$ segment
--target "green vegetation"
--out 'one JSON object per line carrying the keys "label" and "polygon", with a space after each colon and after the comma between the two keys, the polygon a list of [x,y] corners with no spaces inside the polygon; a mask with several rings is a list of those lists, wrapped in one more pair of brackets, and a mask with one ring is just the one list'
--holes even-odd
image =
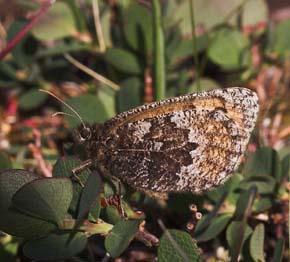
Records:
{"label": "green vegetation", "polygon": [[[192,6],[189,1],[135,1],[61,0],[38,6],[39,1],[20,1],[0,2],[0,33],[1,37],[0,68],[0,230],[4,232],[0,237],[0,261],[54,260],[97,261],[114,261],[117,257],[125,261],[196,261],[243,261],[247,262],[276,261],[289,261],[289,186],[290,164],[290,108],[289,97],[290,19],[273,24],[269,16],[268,6],[264,0],[228,1],[195,0]],[[71,138],[74,128],[80,124],[80,120],[70,116],[71,111],[52,97],[37,90],[42,89],[52,92],[74,108],[86,123],[101,124],[119,113],[145,103],[200,90],[220,88],[229,86],[245,86],[257,92],[260,100],[259,119],[240,168],[225,184],[200,196],[187,193],[170,194],[167,201],[152,198],[125,185],[121,184],[122,206],[129,219],[122,218],[118,199],[111,197],[118,192],[118,182],[102,176],[94,170],[85,169],[78,173],[78,178],[71,175],[84,159],[84,148]]]}

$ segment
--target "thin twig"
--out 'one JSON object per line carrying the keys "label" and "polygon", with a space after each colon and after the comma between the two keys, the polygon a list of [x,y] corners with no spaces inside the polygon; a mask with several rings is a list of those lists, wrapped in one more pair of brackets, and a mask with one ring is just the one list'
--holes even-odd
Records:
{"label": "thin twig", "polygon": [[189,0],[190,6],[190,12],[191,22],[192,34],[193,50],[193,54],[195,67],[196,79],[197,87],[197,91],[200,91],[201,87],[200,82],[200,67],[198,59],[197,48],[197,46],[196,41],[197,43],[195,28],[195,24],[194,7],[194,0]]}
{"label": "thin twig", "polygon": [[94,21],[95,25],[96,31],[97,36],[100,50],[101,53],[104,53],[106,50],[106,46],[104,37],[102,29],[100,17],[99,10],[98,0],[92,0],[93,8]]}
{"label": "thin twig", "polygon": [[120,86],[110,80],[99,74],[94,71],[78,61],[68,54],[65,54],[64,56],[68,61],[81,70],[92,77],[98,81],[107,85],[113,89],[113,90],[118,91],[120,88]]}
{"label": "thin twig", "polygon": [[0,60],[2,60],[11,50],[32,28],[38,21],[47,11],[51,5],[56,1],[54,0],[48,0],[42,7],[35,17],[31,19],[27,25],[14,37],[0,53]]}

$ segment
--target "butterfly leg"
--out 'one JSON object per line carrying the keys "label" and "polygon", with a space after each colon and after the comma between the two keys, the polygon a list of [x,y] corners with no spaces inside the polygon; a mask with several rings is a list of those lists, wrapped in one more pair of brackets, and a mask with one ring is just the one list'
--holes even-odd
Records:
{"label": "butterfly leg", "polygon": [[84,170],[85,169],[91,166],[92,165],[92,161],[93,160],[89,159],[83,162],[78,166],[72,169],[72,173],[71,178],[76,180],[81,186],[82,187],[84,187],[84,185],[77,174]]}

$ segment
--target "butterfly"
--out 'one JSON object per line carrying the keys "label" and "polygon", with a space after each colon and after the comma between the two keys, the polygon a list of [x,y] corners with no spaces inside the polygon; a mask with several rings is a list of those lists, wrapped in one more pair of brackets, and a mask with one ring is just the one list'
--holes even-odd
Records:
{"label": "butterfly", "polygon": [[166,194],[170,192],[187,192],[200,193],[224,183],[232,174],[238,168],[256,122],[259,109],[258,98],[255,92],[243,87],[232,87],[224,89],[219,89],[185,95],[147,104],[119,114],[102,125],[97,127],[88,125],[83,123],[78,129],[77,135],[79,142],[84,144],[88,153],[87,160],[83,166],[93,165],[103,176],[116,178],[136,189],[149,194]]}

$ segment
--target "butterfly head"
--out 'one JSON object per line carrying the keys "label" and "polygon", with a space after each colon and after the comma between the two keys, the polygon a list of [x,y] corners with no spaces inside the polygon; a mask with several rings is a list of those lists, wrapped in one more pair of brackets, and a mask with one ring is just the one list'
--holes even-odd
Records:
{"label": "butterfly head", "polygon": [[93,131],[91,126],[85,124],[81,124],[78,128],[74,130],[74,137],[77,143],[80,144],[87,144],[92,139],[92,135]]}

